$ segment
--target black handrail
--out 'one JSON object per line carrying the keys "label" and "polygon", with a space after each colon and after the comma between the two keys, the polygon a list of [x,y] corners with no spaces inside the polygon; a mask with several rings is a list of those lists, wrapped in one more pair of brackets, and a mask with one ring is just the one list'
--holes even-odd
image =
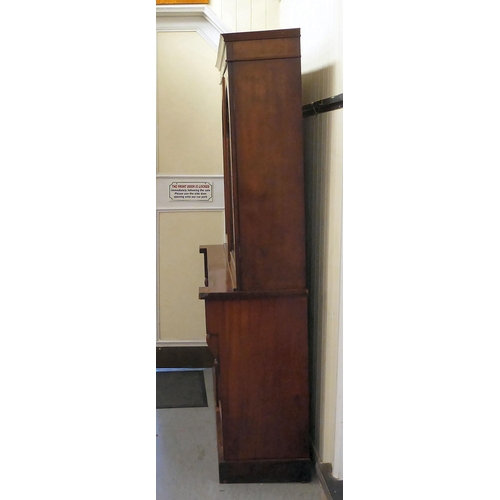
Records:
{"label": "black handrail", "polygon": [[303,117],[313,116],[321,113],[343,108],[343,93],[336,96],[327,98],[320,100],[314,102],[303,106],[302,109]]}

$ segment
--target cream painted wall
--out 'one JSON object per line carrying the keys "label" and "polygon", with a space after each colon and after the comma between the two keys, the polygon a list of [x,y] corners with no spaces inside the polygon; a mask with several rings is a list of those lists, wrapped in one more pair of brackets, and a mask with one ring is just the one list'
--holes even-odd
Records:
{"label": "cream painted wall", "polygon": [[206,335],[204,310],[204,302],[198,298],[198,287],[203,286],[204,270],[203,258],[199,251],[199,246],[203,244],[218,244],[222,243],[223,211],[203,212],[193,212],[175,212],[159,214],[159,302],[160,314],[159,323],[160,339],[179,343],[197,341],[204,342]]}
{"label": "cream painted wall", "polygon": [[162,174],[187,175],[222,174],[222,140],[220,110],[220,76],[215,66],[215,51],[197,32],[169,32],[157,34],[158,80],[158,164],[157,173]]}
{"label": "cream painted wall", "polygon": [[[342,109],[304,119],[306,177],[307,181],[309,265],[312,323],[313,392],[312,397],[314,412],[314,445],[321,461],[332,464],[334,477],[343,478],[342,455],[342,390],[341,353],[342,339],[341,316],[341,254],[342,218]],[[304,104],[343,93],[342,76],[342,0],[318,0],[306,3],[299,0],[280,0],[280,28],[301,27],[301,42]]]}
{"label": "cream painted wall", "polygon": [[[157,102],[158,108],[157,175],[190,176],[222,175],[221,93],[219,73],[215,67],[216,52],[197,31],[172,31],[157,33]],[[172,211],[159,213],[157,234],[158,246],[158,325],[157,340],[158,344],[185,345],[204,345],[206,335],[203,302],[198,299],[198,287],[203,286],[203,260],[198,249],[201,244],[216,244],[224,242],[224,223],[222,211],[182,211],[184,207],[180,204]]]}

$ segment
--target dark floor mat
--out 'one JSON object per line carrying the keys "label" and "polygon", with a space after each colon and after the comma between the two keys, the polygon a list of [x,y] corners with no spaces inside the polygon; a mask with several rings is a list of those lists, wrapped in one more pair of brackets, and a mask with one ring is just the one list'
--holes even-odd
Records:
{"label": "dark floor mat", "polygon": [[203,370],[186,371],[164,371],[156,373],[156,409],[169,408],[207,407],[207,398]]}

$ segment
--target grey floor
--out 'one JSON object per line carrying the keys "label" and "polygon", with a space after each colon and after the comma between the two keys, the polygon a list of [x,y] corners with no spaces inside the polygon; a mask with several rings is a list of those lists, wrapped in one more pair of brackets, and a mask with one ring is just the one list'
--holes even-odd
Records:
{"label": "grey floor", "polygon": [[263,484],[220,484],[218,480],[218,471],[212,369],[204,370],[208,402],[208,408],[178,408],[157,410],[157,447],[156,456],[157,478],[156,490],[157,500],[324,500],[325,497],[316,475],[311,483]]}

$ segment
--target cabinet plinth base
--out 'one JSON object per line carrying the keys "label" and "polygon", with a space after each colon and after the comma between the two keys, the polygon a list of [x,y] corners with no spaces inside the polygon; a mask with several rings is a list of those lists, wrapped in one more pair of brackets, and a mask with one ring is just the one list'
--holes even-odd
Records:
{"label": "cabinet plinth base", "polygon": [[218,448],[219,478],[220,483],[275,483],[298,482],[306,483],[311,481],[312,469],[312,461],[308,458],[284,459],[262,460],[232,460],[228,461],[224,460],[223,442],[222,433],[222,426],[220,408],[216,405],[216,423]]}
{"label": "cabinet plinth base", "polygon": [[264,460],[242,461],[225,461],[219,462],[219,477],[220,483],[271,483],[294,482],[311,482],[312,462],[307,459],[296,459],[294,460]]}

